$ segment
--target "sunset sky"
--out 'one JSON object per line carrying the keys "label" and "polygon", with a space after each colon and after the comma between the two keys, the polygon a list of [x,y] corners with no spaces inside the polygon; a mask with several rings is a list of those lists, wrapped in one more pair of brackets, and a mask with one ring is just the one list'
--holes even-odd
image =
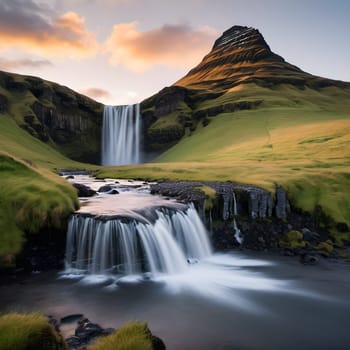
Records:
{"label": "sunset sky", "polygon": [[0,69],[17,73],[33,75],[62,84],[107,104],[125,104],[138,102],[180,79],[209,52],[215,39],[224,31],[234,25],[252,26],[260,30],[273,51],[284,57],[287,61],[311,73],[331,78],[350,81],[350,1],[346,0],[189,0],[0,0]]}

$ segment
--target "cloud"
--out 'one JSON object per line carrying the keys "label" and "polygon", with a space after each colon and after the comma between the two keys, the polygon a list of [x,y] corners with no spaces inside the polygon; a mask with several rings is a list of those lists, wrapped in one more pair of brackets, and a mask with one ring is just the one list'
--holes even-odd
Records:
{"label": "cloud", "polygon": [[106,41],[104,45],[104,50],[110,57],[110,63],[113,65],[122,65],[134,71],[144,71],[151,68],[156,65],[165,65],[174,67],[189,68],[198,62],[209,50],[218,33],[213,28],[205,27],[195,29],[187,25],[172,25],[166,24],[159,28],[147,31],[140,31],[137,27],[137,22],[115,24],[113,30],[110,36]]}
{"label": "cloud", "polygon": [[91,98],[96,99],[107,99],[111,98],[111,94],[106,90],[100,88],[93,87],[89,88],[83,89],[79,91],[80,93],[85,95]]}
{"label": "cloud", "polygon": [[44,3],[33,0],[12,0],[0,2],[0,49],[5,50],[11,48],[20,48],[35,53],[39,53],[46,56],[60,56],[74,58],[81,58],[95,53],[98,47],[98,45],[94,34],[86,29],[84,18],[73,12],[69,12],[59,16],[48,6]]}
{"label": "cloud", "polygon": [[10,70],[22,68],[39,68],[52,65],[53,64],[49,61],[44,59],[42,60],[22,59],[9,59],[1,58],[0,56],[0,69],[3,70]]}

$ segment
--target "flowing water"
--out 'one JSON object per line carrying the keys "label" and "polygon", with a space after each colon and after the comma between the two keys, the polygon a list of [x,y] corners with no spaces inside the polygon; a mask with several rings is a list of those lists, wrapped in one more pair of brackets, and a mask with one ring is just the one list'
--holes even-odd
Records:
{"label": "flowing water", "polygon": [[[119,327],[124,323],[131,320],[147,321],[152,332],[162,338],[170,350],[216,350],[325,349],[344,350],[349,348],[350,341],[349,326],[350,304],[350,265],[322,261],[316,266],[303,266],[295,259],[274,257],[261,253],[254,256],[238,252],[212,253],[208,235],[193,206],[150,195],[147,185],[140,183],[115,182],[111,180],[110,184],[118,188],[119,195],[99,194],[96,198],[82,199],[82,208],[71,219],[68,231],[66,269],[58,273],[43,273],[7,286],[0,286],[0,311],[40,311],[58,318],[71,314],[80,313],[105,327]],[[103,183],[86,179],[85,183],[96,189]]]}
{"label": "flowing water", "polygon": [[102,165],[110,166],[111,165],[123,165],[140,163],[140,134],[141,126],[140,107],[139,103],[134,105],[118,106],[105,106],[103,116],[102,139]]}

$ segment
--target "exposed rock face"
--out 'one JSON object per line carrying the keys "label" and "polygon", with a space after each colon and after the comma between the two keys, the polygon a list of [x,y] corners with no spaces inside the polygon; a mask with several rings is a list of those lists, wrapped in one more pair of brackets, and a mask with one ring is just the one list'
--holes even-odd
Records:
{"label": "exposed rock face", "polygon": [[270,217],[274,216],[280,219],[284,219],[290,211],[290,207],[284,190],[281,188],[276,189],[276,200],[272,198],[270,192],[256,186],[232,183],[226,182],[222,183],[218,182],[209,182],[179,181],[177,182],[164,182],[156,184],[151,184],[151,189],[152,193],[157,193],[165,196],[176,197],[182,200],[194,202],[201,208],[202,213],[204,209],[206,196],[200,189],[200,186],[208,186],[214,189],[217,194],[219,202],[219,209],[218,218],[225,221],[233,218],[234,213],[233,209],[234,193],[236,197],[237,211],[238,215],[248,217],[252,219]]}
{"label": "exposed rock face", "polygon": [[102,115],[103,105],[66,87],[34,77],[24,76],[3,72],[0,71],[0,86],[6,91],[6,95],[0,95],[0,112],[7,113],[11,104],[13,110],[17,110],[16,116],[15,120],[19,125],[33,136],[44,142],[53,142],[59,148],[62,153],[71,158],[76,160],[93,163],[99,163],[100,159]]}

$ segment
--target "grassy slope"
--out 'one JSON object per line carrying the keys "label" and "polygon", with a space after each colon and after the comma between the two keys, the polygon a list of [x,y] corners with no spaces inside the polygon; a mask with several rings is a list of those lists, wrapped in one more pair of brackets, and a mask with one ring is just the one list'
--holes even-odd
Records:
{"label": "grassy slope", "polygon": [[85,168],[89,166],[69,160],[47,145],[36,139],[20,128],[9,115],[0,114],[0,182],[2,187],[0,199],[0,266],[2,259],[5,263],[10,261],[12,256],[20,251],[23,241],[24,230],[34,232],[43,227],[49,226],[58,227],[63,223],[64,218],[78,206],[78,202],[75,189],[52,172],[56,168]]}
{"label": "grassy slope", "polygon": [[259,109],[222,114],[211,118],[210,124],[204,127],[199,124],[196,131],[190,136],[184,137],[181,141],[158,158],[156,163],[115,169],[102,170],[99,176],[117,176],[159,179],[187,179],[229,181],[235,181],[259,185],[273,191],[276,183],[282,185],[289,191],[289,195],[295,205],[309,211],[313,210],[316,205],[321,205],[327,214],[331,216],[337,221],[350,223],[350,137],[350,91],[333,87],[324,88],[317,91],[309,89],[300,90],[287,85],[280,85],[278,89],[269,89],[250,84],[235,88],[215,100],[207,101],[197,106],[198,110],[203,109],[230,101],[245,100],[261,98],[265,101]]}

